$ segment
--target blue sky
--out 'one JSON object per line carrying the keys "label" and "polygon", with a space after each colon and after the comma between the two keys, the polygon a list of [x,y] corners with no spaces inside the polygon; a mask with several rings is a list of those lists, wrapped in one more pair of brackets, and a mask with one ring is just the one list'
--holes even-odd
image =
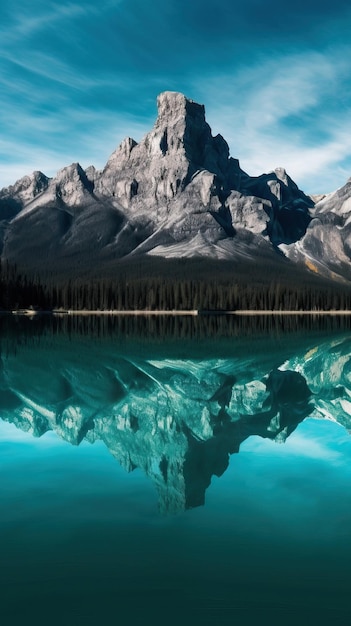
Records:
{"label": "blue sky", "polygon": [[279,0],[216,0],[100,0],[99,4],[92,1],[2,0],[0,10],[0,188],[37,169],[51,176],[62,166],[78,160],[84,167],[93,164],[100,169],[123,138],[128,135],[138,140],[152,127],[156,116],[156,95],[165,90],[181,91],[194,100],[205,104],[207,119],[214,133],[220,132],[229,143],[231,155],[240,159],[241,166],[253,176],[283,165],[301,188],[310,193],[328,192],[342,186],[351,175],[351,7],[348,0],[325,4],[312,0]]}

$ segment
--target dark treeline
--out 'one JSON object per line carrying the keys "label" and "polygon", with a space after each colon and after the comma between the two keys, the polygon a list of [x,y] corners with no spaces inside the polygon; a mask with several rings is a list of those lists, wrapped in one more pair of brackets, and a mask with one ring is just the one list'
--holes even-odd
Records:
{"label": "dark treeline", "polygon": [[[2,269],[0,275],[0,310],[14,310],[32,308],[45,311],[60,310],[112,310],[127,311],[140,310],[155,311],[160,310],[170,311],[174,310],[233,311],[240,309],[257,310],[292,310],[296,311],[317,310],[351,310],[351,290],[342,284],[312,277],[308,280],[302,280],[297,277],[296,284],[292,284],[291,276],[275,276],[268,280],[259,275],[256,268],[246,268],[246,272],[232,272],[223,264],[224,271],[214,273],[203,268],[201,272],[192,272],[193,266],[177,263],[174,273],[170,264],[158,274],[146,275],[139,266],[139,271],[119,271],[114,277],[89,279],[75,277],[64,281],[61,277],[41,279],[35,276],[29,276],[6,264]],[[184,271],[178,271],[183,267]]]}

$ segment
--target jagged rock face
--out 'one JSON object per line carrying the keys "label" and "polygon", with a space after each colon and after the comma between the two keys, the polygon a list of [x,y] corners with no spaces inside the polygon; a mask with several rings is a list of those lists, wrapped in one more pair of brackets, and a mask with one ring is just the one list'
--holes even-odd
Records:
{"label": "jagged rock face", "polygon": [[32,173],[32,175],[23,177],[12,186],[0,190],[0,197],[3,202],[7,200],[17,200],[20,205],[22,206],[30,202],[41,193],[47,189],[50,179],[45,176],[42,172],[36,171]]}
{"label": "jagged rock face", "polygon": [[[184,233],[188,236],[194,236],[199,232],[211,233],[209,239],[217,240],[224,235],[233,237],[237,229],[247,229],[256,234],[266,234],[267,221],[273,225],[267,232],[274,244],[294,240],[301,235],[309,222],[308,207],[313,206],[313,202],[299,190],[283,169],[254,179],[241,170],[238,160],[230,157],[228,145],[221,135],[212,138],[211,130],[205,119],[204,107],[185,98],[181,93],[165,92],[158,97],[158,116],[153,130],[138,144],[128,137],[112,156],[96,185],[96,192],[113,194],[124,207],[139,213],[156,205],[159,216],[172,218],[172,214],[177,217],[177,224],[166,224],[164,230],[169,230],[172,238],[176,241],[184,238]],[[298,225],[294,227],[294,218],[289,225],[285,215],[287,211],[297,217]],[[211,220],[207,219],[209,214],[221,227],[220,231]],[[192,213],[192,219],[187,218]]]}
{"label": "jagged rock face", "polygon": [[55,193],[55,198],[62,201],[65,206],[76,206],[82,204],[88,199],[89,195],[93,190],[94,185],[88,178],[85,172],[77,162],[60,170],[51,185],[51,186]]}
{"label": "jagged rock face", "polygon": [[[309,209],[314,202],[299,190],[283,169],[253,179],[241,169],[238,160],[230,157],[228,145],[221,135],[213,136],[206,120],[204,107],[176,92],[163,92],[158,98],[158,115],[153,129],[138,143],[127,137],[112,155],[101,172],[91,166],[84,172],[79,163],[63,168],[52,181],[37,172],[0,192],[0,212],[4,244],[3,257],[20,265],[33,266],[44,256],[48,266],[61,258],[67,261],[84,263],[84,258],[96,254],[96,268],[101,259],[118,259],[131,253],[167,256],[216,256],[222,258],[235,258],[245,246],[247,255],[263,245],[291,243],[303,235],[310,220]],[[248,245],[248,233],[255,239]]]}
{"label": "jagged rock face", "polygon": [[262,340],[260,356],[256,356],[254,344],[246,346],[245,354],[227,357],[211,355],[207,358],[188,359],[171,353],[163,343],[163,357],[143,349],[143,356],[109,340],[102,343],[89,339],[56,336],[43,338],[27,345],[23,340],[14,344],[6,342],[1,344],[0,381],[1,418],[36,436],[52,430],[71,444],[77,445],[84,439],[92,442],[102,440],[112,454],[128,472],[139,467],[153,480],[159,493],[161,510],[171,512],[203,504],[206,490],[213,475],[220,476],[226,469],[230,454],[238,452],[243,441],[251,435],[258,435],[282,443],[294,431],[300,422],[308,416],[331,419],[351,429],[351,341],[347,338],[334,338],[297,349],[288,355],[279,353],[279,346],[273,347],[270,338]]}
{"label": "jagged rock face", "polygon": [[[148,240],[139,248],[139,252],[148,252],[160,243],[165,245],[190,239],[200,232],[204,234],[209,247],[227,234],[222,224],[213,218],[222,205],[223,189],[229,189],[239,184],[241,172],[238,162],[229,158],[229,147],[221,136],[212,137],[211,130],[205,119],[204,107],[187,99],[180,93],[166,92],[158,96],[158,116],[154,127],[138,145],[130,138],[125,140],[111,157],[95,186],[95,192],[103,196],[112,195],[131,217],[144,215],[153,221],[157,236]],[[231,231],[230,213],[225,226]],[[162,228],[161,238],[159,231],[160,224]]]}
{"label": "jagged rock face", "polygon": [[29,205],[44,192],[48,187],[50,179],[45,176],[42,172],[36,171],[30,176],[26,176],[22,178],[13,185],[0,190],[0,255],[3,247],[3,242],[6,237],[9,223],[25,206]]}
{"label": "jagged rock face", "polygon": [[[154,127],[139,144],[129,138],[125,139],[109,160],[95,189],[106,195],[106,192],[117,197],[128,206],[130,201],[138,204],[138,195],[143,198],[150,196],[151,205],[155,202],[161,204],[173,199],[178,193],[183,191],[195,173],[200,170],[205,170],[217,176],[223,184],[235,169],[240,174],[239,164],[229,157],[229,147],[221,136],[212,137],[211,130],[205,119],[204,107],[187,99],[180,93],[165,92],[158,97],[158,116]],[[234,185],[234,177],[230,184]]]}
{"label": "jagged rock face", "polygon": [[315,207],[311,214],[312,219],[303,237],[297,242],[289,246],[280,246],[285,253],[292,261],[304,263],[314,272],[339,279],[351,280],[351,179],[340,189],[323,197],[315,203]]}
{"label": "jagged rock face", "polygon": [[269,218],[266,231],[267,234],[274,245],[278,245],[282,243],[291,243],[300,239],[305,233],[311,218],[309,210],[314,206],[313,200],[302,192],[287,174],[283,168],[278,168],[269,174],[264,174],[256,178],[247,178],[244,183],[244,188],[246,193],[250,192],[255,197],[262,198],[263,207]]}
{"label": "jagged rock face", "polygon": [[13,185],[0,190],[0,221],[9,220],[13,218],[16,214],[20,212],[23,207],[30,203],[43,192],[47,189],[50,179],[45,176],[42,172],[36,171],[32,175],[23,177]]}

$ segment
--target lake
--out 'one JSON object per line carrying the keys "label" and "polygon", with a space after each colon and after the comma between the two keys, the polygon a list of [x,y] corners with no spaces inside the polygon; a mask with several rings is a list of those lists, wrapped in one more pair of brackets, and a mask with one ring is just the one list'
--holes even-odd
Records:
{"label": "lake", "polygon": [[0,318],[0,451],[1,483],[0,504],[1,582],[0,623],[5,626],[30,625],[74,626],[103,624],[229,625],[277,624],[349,624],[351,619],[349,582],[351,573],[351,321],[346,317],[294,317],[246,318],[238,316],[103,318],[94,317],[14,319],[6,315]]}

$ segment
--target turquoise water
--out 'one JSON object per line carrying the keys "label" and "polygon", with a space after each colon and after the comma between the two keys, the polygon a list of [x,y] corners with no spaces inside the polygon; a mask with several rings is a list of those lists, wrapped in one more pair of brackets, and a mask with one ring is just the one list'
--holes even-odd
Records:
{"label": "turquoise water", "polygon": [[351,439],[350,435],[351,335],[347,329],[245,329],[239,331],[223,322],[218,336],[194,327],[180,336],[177,328],[162,336],[116,329],[73,329],[35,326],[3,327],[1,339],[0,504],[1,567],[0,571],[1,625],[46,624],[69,626],[85,624],[296,624],[349,624],[351,615],[349,596],[351,557]]}

